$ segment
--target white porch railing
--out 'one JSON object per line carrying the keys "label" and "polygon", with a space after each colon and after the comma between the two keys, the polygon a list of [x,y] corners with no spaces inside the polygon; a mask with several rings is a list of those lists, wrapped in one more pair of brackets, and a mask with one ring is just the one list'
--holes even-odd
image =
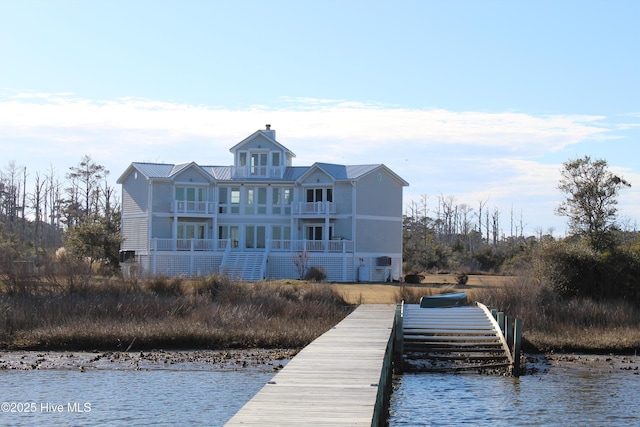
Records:
{"label": "white porch railing", "polygon": [[172,205],[172,212],[179,213],[190,213],[213,214],[216,212],[216,203],[212,202],[194,202],[173,200]]}
{"label": "white porch railing", "polygon": [[296,202],[292,203],[292,213],[301,215],[310,214],[334,214],[336,211],[334,203],[332,202],[320,201],[322,202]]}
{"label": "white porch railing", "polygon": [[[345,240],[315,241],[305,240],[273,240],[267,243],[266,251],[283,252],[315,252],[352,253],[354,249],[353,241]],[[171,239],[153,238],[150,242],[150,249],[154,251],[202,251],[219,252],[226,251],[232,248],[232,242],[228,239]],[[234,245],[234,249],[243,250]],[[246,249],[252,251],[256,249]]]}
{"label": "white porch railing", "polygon": [[170,239],[152,238],[150,244],[151,250],[162,251],[224,251],[229,244],[229,239]]}
{"label": "white porch railing", "polygon": [[231,166],[231,174],[232,178],[282,178],[285,168],[286,167],[260,166]]}
{"label": "white porch railing", "polygon": [[271,240],[271,250],[277,252],[340,252],[351,253],[354,249],[353,241],[345,240],[317,241],[303,240]]}

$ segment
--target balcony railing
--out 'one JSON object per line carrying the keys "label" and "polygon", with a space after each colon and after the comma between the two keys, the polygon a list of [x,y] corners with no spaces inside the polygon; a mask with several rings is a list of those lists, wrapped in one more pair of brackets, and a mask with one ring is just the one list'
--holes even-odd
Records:
{"label": "balcony railing", "polygon": [[205,202],[207,201],[200,202],[182,201],[174,200],[172,204],[172,212],[179,213],[215,214],[216,210],[216,204],[213,202]]}
{"label": "balcony railing", "polygon": [[344,252],[349,253],[353,252],[353,241],[345,240],[315,241],[307,240],[273,240],[271,243],[271,250],[275,252]]}
{"label": "balcony railing", "polygon": [[321,202],[294,202],[292,205],[292,213],[298,215],[306,215],[335,214],[336,210],[333,202],[319,201]]}
{"label": "balcony railing", "polygon": [[[234,249],[243,250],[238,247],[238,242],[227,239],[172,239],[152,238],[150,244],[151,250],[160,251],[199,251],[222,252],[228,249]],[[267,248],[272,251],[277,252],[314,252],[351,253],[354,249],[353,241],[345,240],[316,241],[304,240],[273,240],[267,243]]]}
{"label": "balcony railing", "polygon": [[224,251],[229,243],[229,239],[171,239],[153,238],[151,241],[151,250],[162,251]]}
{"label": "balcony railing", "polygon": [[263,166],[231,166],[231,174],[232,178],[282,178],[284,173],[285,167]]}

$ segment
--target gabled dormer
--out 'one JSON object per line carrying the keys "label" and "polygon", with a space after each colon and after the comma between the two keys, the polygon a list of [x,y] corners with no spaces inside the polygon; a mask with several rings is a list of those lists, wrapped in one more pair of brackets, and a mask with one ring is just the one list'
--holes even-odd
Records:
{"label": "gabled dormer", "polygon": [[275,140],[275,132],[268,123],[265,130],[259,130],[231,148],[230,151],[234,156],[234,164],[232,168],[232,178],[282,178],[286,167],[292,166],[292,159],[296,155]]}

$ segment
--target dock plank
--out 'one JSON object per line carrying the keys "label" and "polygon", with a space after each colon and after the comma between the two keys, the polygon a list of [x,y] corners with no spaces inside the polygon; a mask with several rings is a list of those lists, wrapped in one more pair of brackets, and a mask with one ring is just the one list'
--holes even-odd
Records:
{"label": "dock plank", "polygon": [[302,425],[327,426],[371,426],[386,349],[392,329],[395,313],[395,305],[367,305],[360,306],[341,322],[300,351],[285,367],[230,419],[226,426],[298,426]]}

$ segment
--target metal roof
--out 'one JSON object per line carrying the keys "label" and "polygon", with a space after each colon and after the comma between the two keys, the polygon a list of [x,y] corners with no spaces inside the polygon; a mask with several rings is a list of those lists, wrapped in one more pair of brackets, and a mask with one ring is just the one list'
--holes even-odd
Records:
{"label": "metal roof", "polygon": [[[358,165],[343,165],[324,163],[316,163],[311,166],[286,167],[282,178],[255,178],[251,179],[245,178],[241,180],[272,181],[279,181],[290,182],[298,180],[306,173],[315,168],[319,168],[337,180],[350,180],[357,179],[379,168],[384,168],[397,177],[392,171],[382,164]],[[192,165],[196,166],[202,171],[217,181],[235,181],[231,176],[232,166],[200,166],[193,162],[180,164],[166,164],[134,162],[127,170],[119,181],[123,180],[124,176],[129,171],[134,168],[145,176],[150,179],[170,179],[177,174]],[[407,185],[400,177],[397,178]]]}

